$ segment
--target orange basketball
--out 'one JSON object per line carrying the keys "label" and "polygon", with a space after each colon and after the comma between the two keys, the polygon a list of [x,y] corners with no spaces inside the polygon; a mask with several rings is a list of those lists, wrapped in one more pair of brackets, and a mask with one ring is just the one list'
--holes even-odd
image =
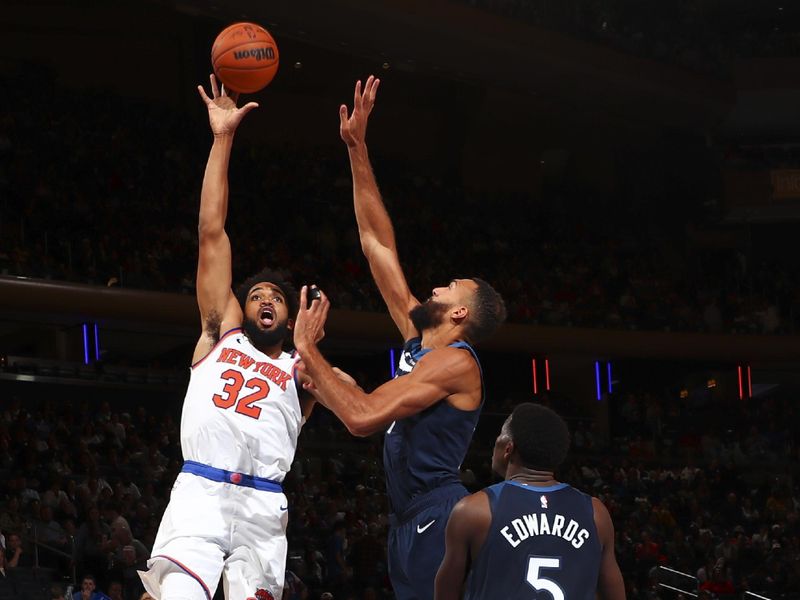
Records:
{"label": "orange basketball", "polygon": [[251,93],[259,91],[269,84],[277,72],[279,61],[278,48],[273,38],[265,28],[253,23],[241,22],[228,26],[217,37],[211,49],[211,59],[214,72],[218,79],[222,81],[226,88],[243,93]]}

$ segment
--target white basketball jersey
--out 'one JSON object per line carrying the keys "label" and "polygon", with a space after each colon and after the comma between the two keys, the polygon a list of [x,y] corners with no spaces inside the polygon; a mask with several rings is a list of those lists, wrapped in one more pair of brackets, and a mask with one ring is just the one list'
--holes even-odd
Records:
{"label": "white basketball jersey", "polygon": [[278,359],[272,359],[254,347],[241,329],[237,328],[226,333],[206,357],[192,367],[191,376],[183,407],[181,427],[181,445],[184,458],[221,469],[269,479],[279,482],[283,480],[292,463],[302,422],[302,413],[294,376],[294,367],[298,359],[284,351]]}

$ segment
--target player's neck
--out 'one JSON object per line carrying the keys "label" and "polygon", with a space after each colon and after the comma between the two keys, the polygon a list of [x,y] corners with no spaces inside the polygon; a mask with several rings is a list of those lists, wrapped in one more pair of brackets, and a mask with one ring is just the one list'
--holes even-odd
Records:
{"label": "player's neck", "polygon": [[514,465],[509,465],[506,475],[506,480],[515,482],[520,484],[541,487],[546,487],[553,486],[559,483],[555,478],[553,472],[531,469]]}
{"label": "player's neck", "polygon": [[[242,326],[245,336],[251,345],[259,351],[272,359],[278,359],[283,352],[284,336],[276,335],[276,332],[263,332],[259,331],[254,323],[250,320],[245,319]],[[290,333],[288,329],[286,331]]]}
{"label": "player's neck", "polygon": [[283,352],[282,344],[265,348],[256,348],[260,351],[267,356],[272,359],[276,359],[280,358],[280,357]]}
{"label": "player's neck", "polygon": [[463,338],[461,328],[453,327],[450,323],[446,323],[431,329],[427,329],[421,332],[421,347],[433,349],[445,347]]}
{"label": "player's neck", "polygon": [[252,345],[258,350],[272,359],[278,359],[283,352],[283,342],[276,344],[262,347],[256,344],[251,340],[249,340]]}

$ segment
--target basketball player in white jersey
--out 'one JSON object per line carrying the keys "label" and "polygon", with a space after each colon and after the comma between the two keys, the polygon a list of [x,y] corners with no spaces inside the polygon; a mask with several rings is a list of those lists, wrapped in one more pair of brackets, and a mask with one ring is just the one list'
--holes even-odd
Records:
{"label": "basketball player in white jersey", "polygon": [[194,352],[191,377],[184,402],[181,426],[181,443],[185,464],[175,483],[157,535],[147,572],[140,573],[146,590],[157,600],[212,600],[222,573],[225,596],[231,600],[279,600],[283,589],[286,552],[287,500],[280,486],[293,461],[299,430],[314,404],[295,380],[295,356],[282,350],[284,342],[289,339],[298,302],[296,291],[276,274],[264,271],[245,282],[235,295],[232,291],[231,244],[224,228],[228,201],[227,170],[235,131],[242,118],[258,104],[251,102],[237,109],[236,96],[219,90],[212,74],[210,99],[200,85],[198,90],[207,107],[214,140],[204,176],[199,214],[199,257],[196,289],[203,330]]}

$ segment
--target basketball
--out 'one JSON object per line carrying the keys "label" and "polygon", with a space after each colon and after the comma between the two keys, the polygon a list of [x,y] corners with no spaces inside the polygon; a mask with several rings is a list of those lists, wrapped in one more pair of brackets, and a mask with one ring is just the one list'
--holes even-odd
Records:
{"label": "basketball", "polygon": [[272,36],[265,28],[253,23],[241,22],[228,26],[217,37],[211,49],[211,59],[214,72],[218,79],[230,90],[242,93],[252,93],[261,90],[271,82],[277,71],[279,63],[279,55],[277,46]]}

